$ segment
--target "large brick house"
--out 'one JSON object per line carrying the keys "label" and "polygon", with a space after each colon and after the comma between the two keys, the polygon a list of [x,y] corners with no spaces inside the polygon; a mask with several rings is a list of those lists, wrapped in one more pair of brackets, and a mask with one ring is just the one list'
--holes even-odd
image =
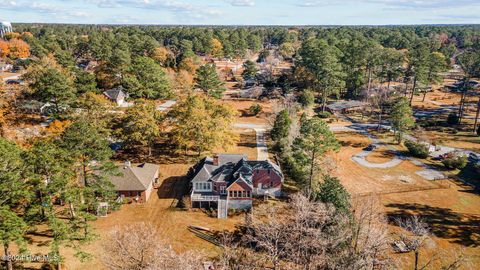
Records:
{"label": "large brick house", "polygon": [[260,161],[247,160],[246,155],[219,154],[213,157],[207,157],[203,159],[190,169],[189,175],[191,178],[191,197],[192,207],[217,206],[220,213],[220,208],[231,209],[248,209],[252,207],[252,201],[254,196],[268,196],[277,197],[281,195],[281,190],[284,178],[279,166],[268,160]]}
{"label": "large brick house", "polygon": [[128,160],[125,164],[118,166],[119,174],[111,177],[110,180],[114,186],[119,196],[126,197],[138,202],[147,202],[151,194],[154,189],[154,185],[157,181],[159,176],[159,166],[154,164],[144,163],[136,165],[132,165]]}

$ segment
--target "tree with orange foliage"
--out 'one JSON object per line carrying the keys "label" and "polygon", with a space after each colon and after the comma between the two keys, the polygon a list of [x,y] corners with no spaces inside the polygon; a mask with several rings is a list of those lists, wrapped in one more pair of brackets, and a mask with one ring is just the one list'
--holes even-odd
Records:
{"label": "tree with orange foliage", "polygon": [[163,47],[157,47],[159,48],[155,48],[151,56],[154,60],[158,61],[161,65],[165,67],[166,63],[168,58],[171,53],[167,48]]}
{"label": "tree with orange foliage", "polygon": [[212,56],[215,57],[222,57],[223,55],[223,46],[219,39],[214,38],[211,40],[212,50]]}
{"label": "tree with orange foliage", "polygon": [[10,52],[10,50],[8,42],[1,40],[0,41],[0,57],[2,57],[3,58],[8,56]]}
{"label": "tree with orange foliage", "polygon": [[57,120],[55,120],[46,128],[45,133],[50,137],[59,137],[64,131],[71,123],[71,121],[67,120],[63,121]]}
{"label": "tree with orange foliage", "polygon": [[8,40],[16,39],[20,38],[20,33],[14,32],[10,32],[5,34],[5,39]]}
{"label": "tree with orange foliage", "polygon": [[179,65],[179,69],[182,70],[184,70],[188,72],[193,75],[195,75],[197,68],[197,64],[196,64],[194,59],[189,57],[187,58],[182,59]]}
{"label": "tree with orange foliage", "polygon": [[30,56],[30,48],[28,44],[22,40],[18,39],[11,39],[9,42],[9,48],[10,50],[9,57],[13,59],[22,58],[26,58]]}
{"label": "tree with orange foliage", "polygon": [[174,89],[178,91],[183,94],[189,93],[192,91],[194,84],[194,77],[190,73],[185,70],[180,70],[176,75],[174,79]]}
{"label": "tree with orange foliage", "polygon": [[30,32],[24,32],[21,34],[23,39],[23,37],[33,38],[33,34]]}

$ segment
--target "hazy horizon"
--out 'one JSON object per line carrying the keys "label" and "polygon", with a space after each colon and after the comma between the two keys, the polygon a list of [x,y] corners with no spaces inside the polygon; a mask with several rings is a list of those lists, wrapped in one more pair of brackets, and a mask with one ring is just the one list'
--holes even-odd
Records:
{"label": "hazy horizon", "polygon": [[0,0],[0,20],[20,23],[98,24],[127,25],[192,25],[225,26],[378,26],[413,25],[451,25],[480,24],[480,1],[474,0],[349,0],[342,1],[334,0],[280,0],[276,1],[258,0],[212,0],[206,1],[194,0],[31,0]]}

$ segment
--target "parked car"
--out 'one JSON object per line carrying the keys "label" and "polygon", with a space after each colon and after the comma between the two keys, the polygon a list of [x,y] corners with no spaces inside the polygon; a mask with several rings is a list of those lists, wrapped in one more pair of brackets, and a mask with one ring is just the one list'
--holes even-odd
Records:
{"label": "parked car", "polygon": [[475,153],[470,153],[468,159],[471,162],[475,164],[480,164],[480,155]]}
{"label": "parked car", "polygon": [[11,85],[19,85],[20,83],[20,81],[18,80],[10,79],[6,81],[6,84]]}
{"label": "parked car", "polygon": [[372,144],[370,144],[370,145],[364,148],[363,150],[366,151],[372,151],[376,149],[377,147],[376,145]]}

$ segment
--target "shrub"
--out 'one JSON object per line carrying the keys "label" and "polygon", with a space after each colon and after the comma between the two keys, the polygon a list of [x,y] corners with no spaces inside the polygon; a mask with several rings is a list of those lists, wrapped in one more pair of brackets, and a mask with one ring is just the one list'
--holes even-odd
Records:
{"label": "shrub", "polygon": [[457,125],[459,123],[459,119],[456,113],[452,112],[448,115],[447,122],[450,125]]}
{"label": "shrub", "polygon": [[317,115],[318,117],[324,119],[329,118],[333,115],[330,112],[326,111],[322,112],[319,112]]}
{"label": "shrub", "polygon": [[256,103],[252,105],[251,105],[249,109],[249,111],[251,114],[256,116],[257,115],[262,111],[262,106],[260,104]]}
{"label": "shrub", "polygon": [[298,102],[305,108],[309,107],[313,105],[315,101],[315,97],[313,92],[309,90],[306,90],[302,92],[298,99]]}
{"label": "shrub", "polygon": [[459,155],[457,156],[453,156],[445,158],[442,162],[445,167],[449,169],[462,169],[467,165],[468,161],[468,160],[467,156]]}
{"label": "shrub", "polygon": [[415,157],[424,159],[428,157],[429,155],[429,146],[423,143],[417,143],[413,141],[407,140],[405,143],[405,145],[408,149],[410,154]]}

